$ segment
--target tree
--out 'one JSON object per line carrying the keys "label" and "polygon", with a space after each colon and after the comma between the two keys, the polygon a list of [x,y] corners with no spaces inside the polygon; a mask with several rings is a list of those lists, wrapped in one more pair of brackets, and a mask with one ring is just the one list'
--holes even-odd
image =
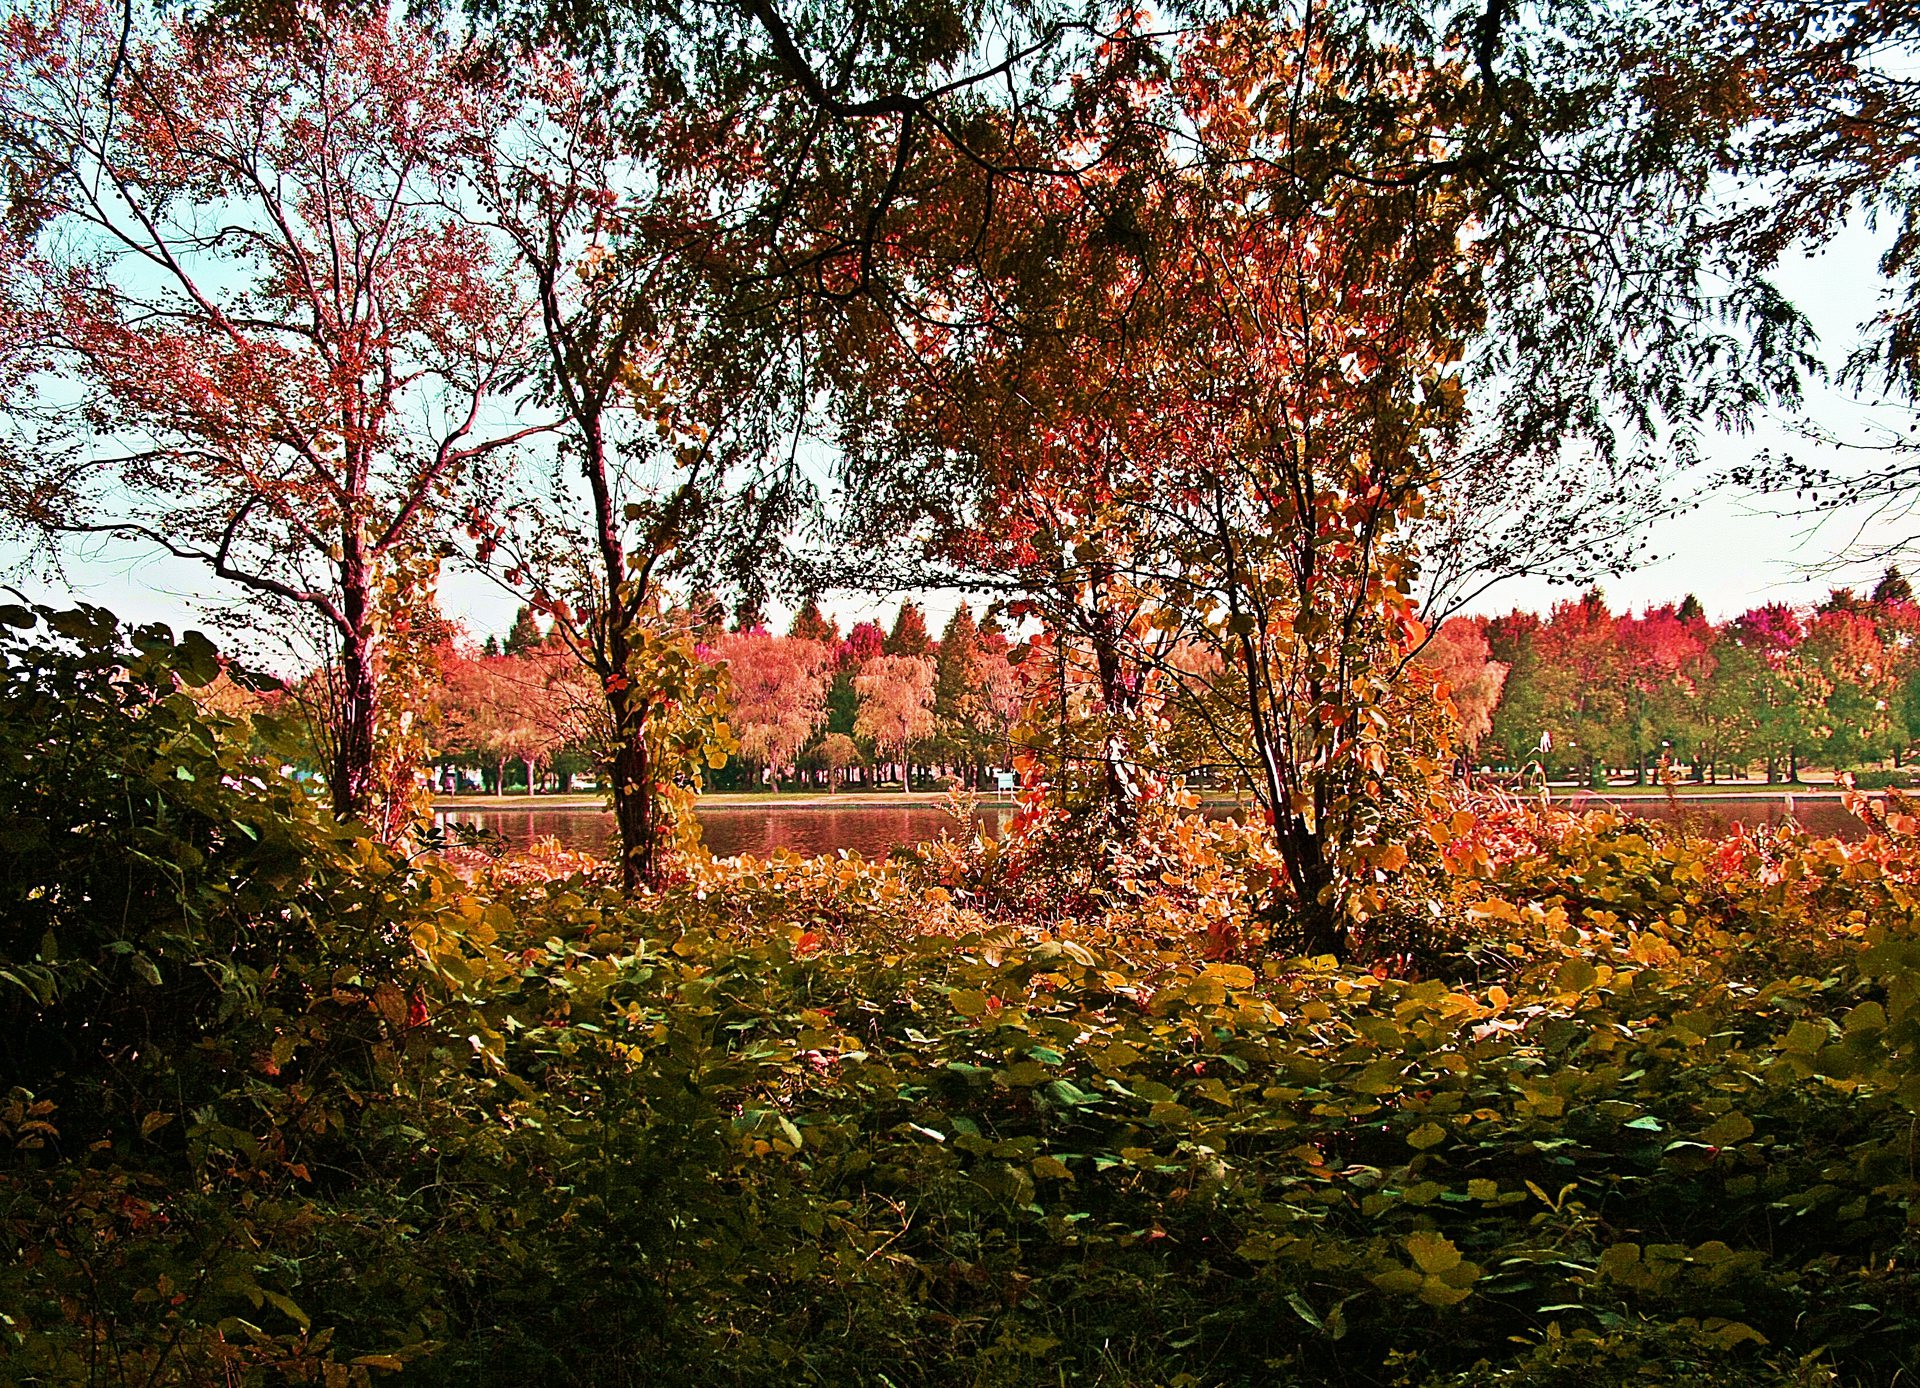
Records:
{"label": "tree", "polygon": [[1786,604],[1771,604],[1749,610],[1731,623],[1734,639],[1756,656],[1755,662],[1737,662],[1735,668],[1748,676],[1751,682],[1738,691],[1751,712],[1755,752],[1765,759],[1768,782],[1799,780],[1799,757],[1822,732],[1821,720],[1830,690],[1817,664],[1802,657],[1805,629],[1798,615]]}
{"label": "tree", "polygon": [[1455,712],[1463,746],[1471,752],[1491,730],[1495,711],[1510,667],[1492,658],[1483,623],[1457,616],[1442,624],[1416,658],[1417,663],[1433,672],[1445,682]]}
{"label": "tree", "polygon": [[[805,493],[789,449],[775,443],[805,382],[787,371],[786,339],[724,312],[705,250],[727,221],[712,199],[709,133],[701,116],[679,100],[625,107],[587,64],[539,52],[521,55],[513,79],[467,145],[467,172],[478,213],[510,247],[539,312],[539,393],[564,419],[564,445],[544,477],[506,468],[480,479],[468,515],[471,560],[525,593],[599,685],[606,705],[603,767],[621,837],[623,878],[629,889],[663,882],[665,849],[682,829],[674,803],[721,754],[718,724],[700,738],[689,721],[711,669],[696,654],[721,628],[707,583],[723,578],[741,594],[743,616],[760,600],[769,555],[799,512]],[[677,581],[701,587],[691,613],[672,600]]]}
{"label": "tree", "polygon": [[824,720],[833,659],[833,649],[823,643],[791,637],[773,637],[763,630],[729,633],[711,646],[709,657],[725,664],[728,672],[732,705],[731,725],[739,743],[739,757],[754,770],[769,766],[775,775],[794,764],[800,752]]}
{"label": "tree", "polygon": [[1910,583],[1897,566],[1889,565],[1873,590],[1871,600],[1876,605],[1909,604],[1914,603],[1914,593]]}
{"label": "tree", "polygon": [[1671,604],[1646,609],[1638,618],[1624,613],[1616,622],[1616,653],[1614,665],[1626,708],[1626,727],[1637,783],[1644,783],[1649,759],[1665,744],[1676,744],[1683,749],[1693,746],[1696,733],[1692,704],[1710,669],[1707,655],[1710,633],[1704,620],[1686,621]]}
{"label": "tree", "polygon": [[970,784],[997,737],[990,702],[988,656],[980,632],[967,603],[961,602],[943,630],[935,652],[936,675],[934,709],[939,722],[942,753],[967,771]]}
{"label": "tree", "polygon": [[822,613],[816,599],[809,598],[796,614],[788,634],[792,638],[820,643],[830,647],[837,647],[840,641],[840,634],[837,622],[827,619]]}
{"label": "tree", "polygon": [[864,621],[854,625],[850,630],[842,647],[840,658],[843,666],[852,667],[861,665],[885,653],[886,634],[876,622]]}
{"label": "tree", "polygon": [[547,427],[544,422],[487,425],[525,372],[526,311],[488,238],[450,204],[460,145],[492,98],[462,53],[382,10],[363,19],[332,10],[306,13],[296,36],[278,44],[198,29],[183,18],[123,29],[121,12],[76,0],[14,17],[0,40],[0,134],[23,253],[12,269],[38,299],[34,328],[51,372],[14,382],[13,420],[37,433],[18,460],[26,518],[45,532],[112,534],[204,565],[267,613],[313,628],[333,669],[324,716],[330,796],[341,818],[370,814],[411,785],[412,767],[392,768],[387,786],[375,783],[383,738],[382,645],[430,564],[441,501],[467,470]]}
{"label": "tree", "polygon": [[524,656],[545,644],[547,637],[540,627],[531,607],[524,604],[518,608],[512,626],[500,646],[503,653],[510,656]]}
{"label": "tree", "polygon": [[853,681],[860,701],[855,735],[868,741],[883,758],[899,757],[903,764],[903,792],[911,789],[911,758],[913,748],[931,733],[936,725],[933,707],[936,673],[933,660],[925,656],[882,655],[867,661]]}
{"label": "tree", "polygon": [[886,638],[883,648],[885,655],[899,657],[924,657],[933,654],[934,644],[926,626],[923,613],[917,604],[910,600],[901,603],[893,628]]}
{"label": "tree", "polygon": [[1597,588],[1572,601],[1557,603],[1535,639],[1538,664],[1534,677],[1543,716],[1541,731],[1552,733],[1554,757],[1576,765],[1591,779],[1630,760],[1635,749],[1627,722],[1626,682],[1619,669],[1616,621]]}
{"label": "tree", "polygon": [[830,791],[836,792],[848,769],[861,761],[861,753],[859,747],[852,737],[841,733],[829,733],[819,744],[816,750],[818,757],[828,770]]}
{"label": "tree", "polygon": [[1838,608],[1819,611],[1807,622],[1805,638],[1796,654],[1817,672],[1827,695],[1818,710],[1821,736],[1811,746],[1824,764],[1840,770],[1884,757],[1894,751],[1897,714],[1893,704],[1900,692],[1893,665],[1870,616],[1855,608]]}
{"label": "tree", "polygon": [[529,653],[492,656],[455,654],[448,659],[441,710],[444,727],[443,741],[446,752],[469,757],[495,770],[495,794],[506,794],[505,766],[510,761],[519,762],[524,769],[528,794],[536,792],[535,770],[550,763],[565,747],[585,737],[578,693],[567,686],[573,663],[566,652],[539,647]]}

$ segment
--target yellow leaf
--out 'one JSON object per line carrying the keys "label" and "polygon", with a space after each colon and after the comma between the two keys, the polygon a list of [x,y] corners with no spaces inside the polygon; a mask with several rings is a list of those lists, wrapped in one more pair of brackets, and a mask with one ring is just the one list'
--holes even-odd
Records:
{"label": "yellow leaf", "polygon": [[1203,972],[1207,975],[1220,981],[1226,988],[1234,990],[1249,990],[1255,985],[1256,976],[1252,970],[1242,965],[1216,963],[1207,965]]}
{"label": "yellow leaf", "polygon": [[1385,1291],[1398,1294],[1412,1294],[1420,1291],[1425,1280],[1419,1273],[1409,1269],[1402,1268],[1373,1275],[1370,1279],[1373,1284]]}
{"label": "yellow leaf", "polygon": [[1065,1163],[1050,1155],[1041,1155],[1032,1161],[1031,1168],[1035,1176],[1045,1178],[1073,1180],[1072,1173]]}
{"label": "yellow leaf", "polygon": [[1426,1277],[1422,1282],[1419,1292],[1422,1301],[1434,1306],[1447,1306],[1454,1305],[1470,1296],[1470,1288],[1453,1286],[1436,1277]]}
{"label": "yellow leaf", "polygon": [[1430,1275],[1439,1275],[1460,1265],[1463,1259],[1457,1248],[1445,1236],[1429,1231],[1417,1231],[1406,1237],[1406,1246],[1410,1255],[1423,1272]]}
{"label": "yellow leaf", "polygon": [[958,989],[950,992],[949,999],[955,1012],[962,1016],[971,1017],[982,1015],[987,1009],[987,996],[978,990]]}
{"label": "yellow leaf", "polygon": [[1497,1182],[1489,1179],[1473,1179],[1468,1182],[1467,1193],[1471,1199],[1486,1201],[1497,1198],[1499,1192]]}
{"label": "yellow leaf", "polygon": [[1436,1123],[1428,1122],[1413,1131],[1407,1138],[1409,1145],[1419,1150],[1426,1150],[1438,1146],[1446,1140],[1446,1131]]}

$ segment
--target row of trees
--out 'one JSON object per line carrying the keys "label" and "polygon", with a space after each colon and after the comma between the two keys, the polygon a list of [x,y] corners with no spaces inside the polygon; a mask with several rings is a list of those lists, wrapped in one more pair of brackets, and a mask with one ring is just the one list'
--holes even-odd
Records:
{"label": "row of trees", "polygon": [[1612,613],[1597,590],[1558,604],[1545,616],[1519,611],[1492,618],[1457,618],[1443,626],[1422,659],[1444,673],[1454,689],[1464,733],[1481,760],[1517,766],[1539,759],[1550,772],[1594,775],[1624,767],[1642,782],[1664,755],[1697,781],[1762,768],[1769,782],[1796,779],[1803,762],[1844,770],[1887,759],[1900,762],[1920,738],[1920,607],[1898,569],[1890,569],[1869,597],[1842,588],[1811,610],[1771,603],[1713,624],[1693,597],[1633,613]]}
{"label": "row of trees", "polygon": [[[713,780],[739,789],[797,779],[832,789],[854,776],[876,781],[883,763],[909,789],[915,767],[937,767],[977,786],[985,769],[1010,763],[1009,731],[1021,703],[1006,636],[990,622],[984,631],[963,602],[935,641],[917,604],[904,602],[890,631],[868,620],[844,634],[811,601],[802,607],[786,635],[774,635],[760,622],[728,628],[705,597],[686,615],[701,661],[726,671],[725,717],[734,743],[726,767],[713,768]],[[530,609],[522,608],[505,640],[491,637],[477,650],[450,644],[439,653],[433,738],[439,763],[479,767],[503,793],[509,765],[518,767],[530,789],[541,772],[552,772],[563,782],[601,766],[606,729],[599,703],[557,628],[543,629]]]}

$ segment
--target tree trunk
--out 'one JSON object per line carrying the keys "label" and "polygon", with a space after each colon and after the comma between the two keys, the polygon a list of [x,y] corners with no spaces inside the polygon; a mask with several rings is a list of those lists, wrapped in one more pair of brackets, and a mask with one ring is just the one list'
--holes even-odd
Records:
{"label": "tree trunk", "polygon": [[351,630],[341,633],[341,687],[332,731],[333,747],[328,781],[334,815],[342,821],[363,817],[372,809],[375,732],[378,692],[373,643],[369,635],[372,619],[366,562],[361,554],[357,536],[350,536],[342,573],[342,611]]}
{"label": "tree trunk", "polygon": [[662,879],[657,840],[659,829],[653,767],[644,736],[624,737],[613,755],[611,769],[614,809],[622,846],[622,880],[626,890],[657,887]]}
{"label": "tree trunk", "polygon": [[1347,929],[1333,894],[1334,878],[1327,845],[1319,833],[1309,830],[1301,817],[1287,812],[1277,816],[1276,843],[1292,889],[1301,952],[1311,955],[1331,955],[1344,959],[1348,949]]}
{"label": "tree trunk", "polygon": [[507,792],[504,776],[505,758],[497,758],[495,769],[495,793],[497,797],[504,797]]}
{"label": "tree trunk", "polygon": [[530,759],[522,758],[522,763],[525,771],[527,792],[530,797],[537,793],[534,785],[535,763]]}

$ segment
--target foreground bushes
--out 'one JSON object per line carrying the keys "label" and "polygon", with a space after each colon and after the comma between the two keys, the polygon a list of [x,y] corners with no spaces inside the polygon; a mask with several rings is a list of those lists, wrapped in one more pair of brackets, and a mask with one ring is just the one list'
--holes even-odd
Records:
{"label": "foreground bushes", "polygon": [[[1460,820],[1432,930],[1400,973],[1222,953],[1240,928],[1232,831],[1170,826],[1192,870],[1122,876],[1107,892],[1020,898],[996,854],[955,849],[880,868],[834,861],[709,866],[665,898],[632,904],[592,877],[403,862],[331,827],[260,774],[171,682],[194,653],[148,633],[150,670],[105,660],[86,633],[63,656],[14,661],[2,713],[11,756],[62,767],[73,789],[3,809],[47,824],[45,839],[7,855],[8,1156],[0,1191],[0,1379],[25,1383],[1127,1384],[1892,1383],[1914,1367],[1920,939],[1905,825],[1858,849],[1788,837],[1707,842],[1603,818],[1552,821],[1521,809]],[[59,662],[84,699],[32,700]]]}

